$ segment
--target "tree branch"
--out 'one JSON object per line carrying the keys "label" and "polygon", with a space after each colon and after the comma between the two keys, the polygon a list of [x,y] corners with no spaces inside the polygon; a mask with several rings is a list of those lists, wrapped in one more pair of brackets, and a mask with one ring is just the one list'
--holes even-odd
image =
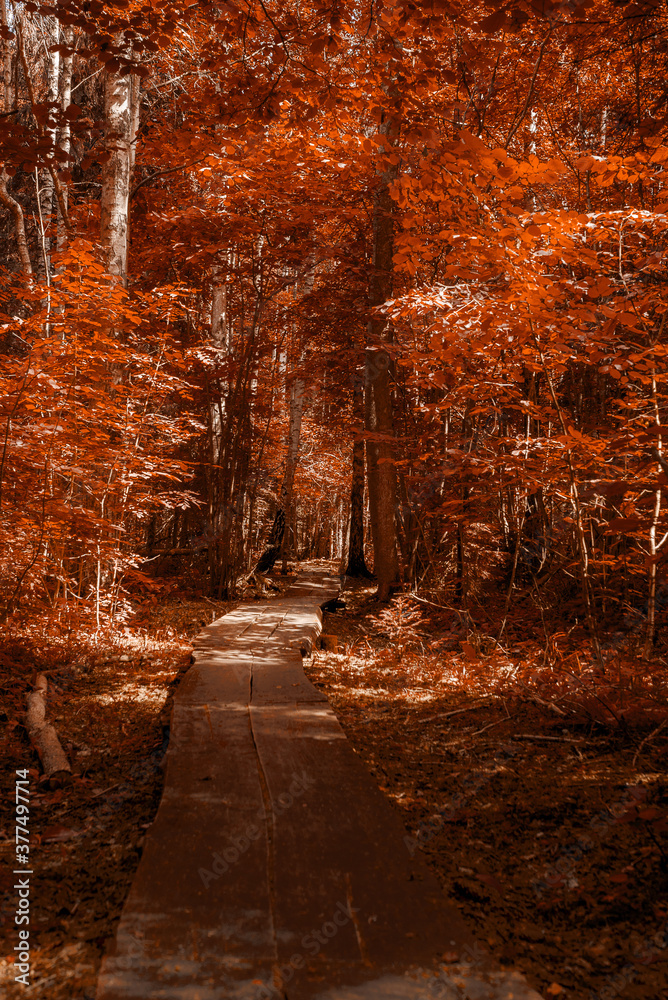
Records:
{"label": "tree branch", "polygon": [[129,197],[131,201],[140,188],[161,176],[180,171],[203,161],[207,157],[200,157],[187,163],[157,171],[140,181],[132,190]]}

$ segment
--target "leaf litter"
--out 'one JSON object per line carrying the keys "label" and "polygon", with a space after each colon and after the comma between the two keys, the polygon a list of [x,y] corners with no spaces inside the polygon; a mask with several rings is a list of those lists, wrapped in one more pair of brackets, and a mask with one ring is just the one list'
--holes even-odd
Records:
{"label": "leaf litter", "polygon": [[[554,663],[544,668],[544,652],[519,629],[512,649],[503,656],[483,652],[492,647],[456,609],[432,607],[401,594],[384,608],[373,601],[371,588],[358,586],[345,594],[346,611],[325,616],[323,631],[338,636],[339,653],[316,651],[307,669],[308,677],[326,693],[355,751],[360,755],[407,827],[406,850],[420,852],[478,941],[502,965],[519,969],[539,993],[578,1000],[605,1000],[622,995],[630,1000],[668,1000],[668,783],[665,772],[667,731],[660,719],[664,707],[636,682],[636,699],[618,689],[619,672],[609,666],[609,687],[598,677],[598,688],[621,722],[588,694],[584,668],[572,679]],[[563,650],[566,668],[575,661]]]}

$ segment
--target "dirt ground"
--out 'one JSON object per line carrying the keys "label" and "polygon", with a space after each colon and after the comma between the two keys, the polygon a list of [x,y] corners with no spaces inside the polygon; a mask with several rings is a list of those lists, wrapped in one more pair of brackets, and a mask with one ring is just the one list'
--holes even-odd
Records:
{"label": "dirt ground", "polygon": [[[621,706],[611,686],[599,703],[581,690],[586,671],[568,683],[535,666],[537,645],[510,636],[502,650],[485,651],[461,616],[400,597],[383,611],[364,587],[345,592],[345,607],[325,616],[324,631],[338,637],[339,652],[316,652],[305,670],[325,690],[353,745],[404,820],[408,851],[421,851],[479,940],[502,963],[519,968],[543,995],[586,1000],[668,1000],[668,793],[664,768],[668,736],[663,699],[638,695]],[[94,1000],[97,971],[107,939],[112,936],[160,798],[170,698],[190,659],[189,638],[232,606],[174,591],[121,631],[95,639],[73,631],[66,639],[37,629],[8,631],[0,644],[0,674],[3,770],[0,833],[1,879],[0,976],[8,978],[7,1000],[25,996],[42,1000]],[[12,985],[15,935],[14,771],[31,768],[31,963],[34,986]],[[49,716],[56,726],[76,772],[71,786],[50,792],[39,785],[39,767],[22,725],[26,694],[35,670],[49,673]]]}

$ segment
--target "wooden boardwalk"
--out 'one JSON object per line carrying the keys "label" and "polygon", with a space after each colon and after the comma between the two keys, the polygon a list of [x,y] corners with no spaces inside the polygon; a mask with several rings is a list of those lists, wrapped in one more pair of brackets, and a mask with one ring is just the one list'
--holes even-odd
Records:
{"label": "wooden boardwalk", "polygon": [[285,598],[246,603],[206,628],[195,641],[194,663],[175,696],[163,796],[119,924],[116,940],[102,963],[96,1000],[465,1000],[541,1000],[516,973],[493,970],[418,855],[411,856],[404,843],[406,831],[349,744],[324,696],[305,678],[300,661],[320,631],[320,605],[338,593],[340,580],[321,569],[302,573]]}

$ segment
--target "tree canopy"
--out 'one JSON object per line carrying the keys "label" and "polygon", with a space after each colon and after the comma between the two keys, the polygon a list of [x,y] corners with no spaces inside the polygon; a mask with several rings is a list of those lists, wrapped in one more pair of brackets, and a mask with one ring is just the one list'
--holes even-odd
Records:
{"label": "tree canopy", "polygon": [[122,619],[152,572],[184,571],[213,596],[232,596],[251,569],[302,556],[337,558],[350,574],[375,572],[381,599],[401,585],[455,600],[472,615],[494,593],[508,618],[520,589],[541,609],[561,607],[584,628],[596,659],[606,628],[635,610],[643,616],[642,654],[650,657],[665,600],[661,569],[667,534],[662,414],[666,404],[666,108],[667,16],[659,1],[308,3],[11,2],[2,0],[4,106],[0,113],[2,286],[0,517],[3,615],[25,604]]}

